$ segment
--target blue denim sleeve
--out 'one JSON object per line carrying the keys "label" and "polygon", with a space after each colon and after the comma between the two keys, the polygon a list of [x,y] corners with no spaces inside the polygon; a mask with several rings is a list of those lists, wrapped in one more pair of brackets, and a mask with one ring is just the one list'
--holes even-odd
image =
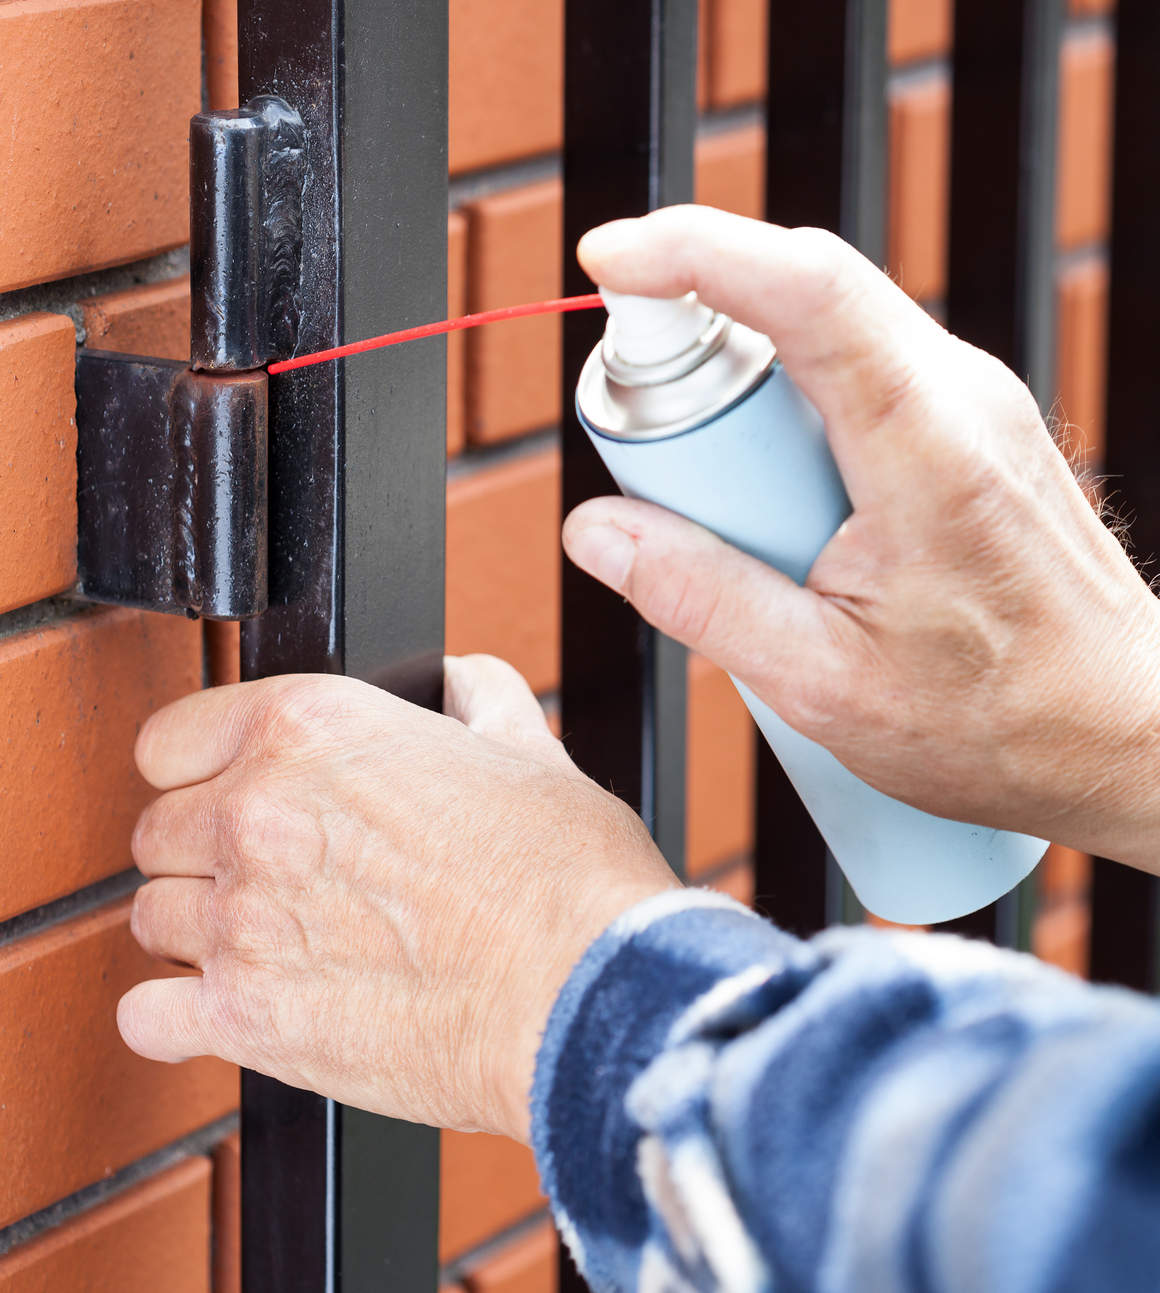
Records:
{"label": "blue denim sleeve", "polygon": [[561,1231],[593,1290],[872,1293],[1151,1293],[1160,1288],[1160,1007],[1125,992],[1093,988],[1025,957],[945,936],[840,928],[803,943],[719,895],[691,889],[651,899],[626,913],[588,950],[556,1001],[541,1047],[533,1090],[533,1144]]}

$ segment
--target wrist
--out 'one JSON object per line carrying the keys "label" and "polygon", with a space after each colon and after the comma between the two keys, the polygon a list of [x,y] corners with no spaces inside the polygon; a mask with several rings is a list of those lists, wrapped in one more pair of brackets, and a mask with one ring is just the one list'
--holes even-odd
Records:
{"label": "wrist", "polygon": [[1104,671],[1109,685],[1096,701],[1102,704],[1097,739],[1092,743],[1094,755],[1080,785],[1073,787],[1077,812],[1073,837],[1062,841],[1113,860],[1160,874],[1160,604],[1149,594],[1142,618],[1126,625],[1118,647]]}
{"label": "wrist", "polygon": [[525,1144],[530,1144],[531,1119],[530,1106],[532,1084],[538,1052],[558,997],[591,946],[624,913],[646,899],[685,887],[670,872],[666,877],[607,886],[605,877],[601,877],[602,888],[570,907],[568,917],[550,938],[546,935],[536,955],[528,957],[516,982],[514,978],[490,1047],[492,1076],[489,1084],[496,1131]]}

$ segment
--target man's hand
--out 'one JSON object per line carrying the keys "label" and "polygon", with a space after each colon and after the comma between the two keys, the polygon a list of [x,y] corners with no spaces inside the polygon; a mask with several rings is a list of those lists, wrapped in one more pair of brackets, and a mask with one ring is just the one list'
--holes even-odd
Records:
{"label": "man's hand", "polygon": [[131,927],[147,951],[201,969],[202,976],[142,982],[121,1000],[117,1020],[127,1044],[149,1058],[172,1061],[209,1053],[359,1107],[435,1125],[527,1136],[527,1099],[538,1042],[557,992],[586,947],[618,914],[645,896],[679,885],[634,813],[579,772],[550,732],[531,690],[511,667],[488,656],[446,661],[446,717],[419,709],[366,684],[332,676],[284,677],[197,693],[158,712],[145,726],[136,745],[140,771],[163,794],[141,815],[132,854],[149,881],[136,893]]}
{"label": "man's hand", "polygon": [[637,500],[603,499],[582,504],[565,522],[565,547],[575,563],[627,597],[647,620],[737,675],[797,730],[825,745],[857,775],[890,794],[938,814],[1024,831],[1160,871],[1160,606],[1081,492],[1025,385],[995,359],[949,335],[885,276],[840,240],[816,230],[789,230],[701,208],[672,208],[600,227],[581,240],[579,258],[595,282],[621,292],[670,297],[695,288],[706,303],[773,337],[786,370],[821,413],[855,512],[817,559],[804,589],[687,521]]}

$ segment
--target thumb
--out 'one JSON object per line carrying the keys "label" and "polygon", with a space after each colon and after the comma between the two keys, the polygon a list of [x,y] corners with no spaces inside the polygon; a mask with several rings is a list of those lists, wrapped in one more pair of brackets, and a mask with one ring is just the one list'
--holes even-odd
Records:
{"label": "thumb", "polygon": [[826,608],[822,599],[762,562],[734,548],[696,524],[654,504],[623,498],[598,498],[580,505],[566,520],[563,533],[564,549],[574,563],[625,597],[649,623],[745,681],[783,715],[788,701],[799,696],[806,681],[803,661],[808,660],[811,679],[825,672],[828,643],[822,620]]}
{"label": "thumb", "polygon": [[549,729],[543,709],[523,676],[510,663],[482,653],[460,657],[449,656],[444,658],[444,712],[477,733],[505,742],[533,746],[544,752],[557,751],[563,755],[563,748]]}
{"label": "thumb", "polygon": [[831,446],[854,505],[897,489],[921,447],[938,442],[941,424],[928,410],[932,376],[958,360],[948,335],[935,320],[863,256],[834,235],[815,229],[788,229],[704,207],[676,206],[597,227],[582,238],[576,252],[585,270],[598,283],[615,291],[650,296],[676,296],[695,289],[704,302],[772,338],[789,376],[822,414]]}

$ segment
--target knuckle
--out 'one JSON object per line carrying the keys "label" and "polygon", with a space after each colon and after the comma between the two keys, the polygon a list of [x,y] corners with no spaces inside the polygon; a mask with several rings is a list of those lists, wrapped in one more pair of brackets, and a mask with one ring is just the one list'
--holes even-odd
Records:
{"label": "knuckle", "polygon": [[775,710],[784,721],[801,734],[828,747],[832,745],[838,729],[856,728],[863,719],[863,690],[851,684],[849,669],[826,666],[820,660],[809,674],[795,680],[795,685],[780,692]]}
{"label": "knuckle", "polygon": [[672,576],[661,581],[654,594],[655,600],[651,609],[646,603],[642,608],[648,618],[652,619],[668,633],[686,644],[694,644],[703,641],[713,628],[721,601],[722,591],[719,579],[700,580],[683,571],[673,571]]}
{"label": "knuckle", "polygon": [[958,370],[964,376],[963,394],[969,405],[973,405],[986,420],[986,427],[1001,429],[1007,439],[1013,430],[1042,432],[1045,428],[1041,410],[1028,385],[1010,368],[998,358],[956,338]]}
{"label": "knuckle", "polygon": [[848,283],[851,261],[855,254],[849,244],[831,231],[810,227],[792,229],[789,235],[795,263],[803,281],[817,305],[831,304],[845,299],[849,289]]}
{"label": "knuckle", "polygon": [[905,414],[912,414],[924,398],[925,385],[919,371],[905,358],[897,357],[886,371],[880,371],[864,412],[867,424],[872,427],[889,424]]}
{"label": "knuckle", "polygon": [[259,725],[266,743],[276,749],[288,746],[302,746],[323,739],[335,721],[349,711],[353,692],[362,686],[353,680],[324,675],[283,678],[262,699]]}
{"label": "knuckle", "polygon": [[233,889],[218,905],[216,913],[216,923],[224,949],[236,955],[260,940],[262,930],[266,920],[266,905],[249,886],[240,886]]}
{"label": "knuckle", "polygon": [[130,843],[131,856],[138,868],[144,872],[155,856],[158,842],[164,833],[159,819],[165,810],[161,806],[163,800],[159,799],[149,804],[140,814],[135,825]]}
{"label": "knuckle", "polygon": [[268,785],[254,779],[246,779],[225,793],[220,816],[220,824],[235,856],[246,863],[261,863],[277,859],[270,857],[272,844],[276,848],[276,832],[284,814],[284,808],[279,798]]}
{"label": "knuckle", "polygon": [[320,687],[315,679],[296,679],[279,687],[266,702],[263,715],[264,734],[276,745],[299,745],[317,733],[319,720]]}

